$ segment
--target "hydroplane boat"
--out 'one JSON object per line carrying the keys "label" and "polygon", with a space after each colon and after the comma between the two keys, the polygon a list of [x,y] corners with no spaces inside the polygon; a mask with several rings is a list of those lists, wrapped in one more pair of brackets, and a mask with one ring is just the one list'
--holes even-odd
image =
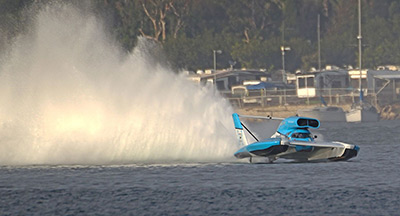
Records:
{"label": "hydroplane boat", "polygon": [[[331,142],[321,141],[316,141],[317,136],[312,135],[309,129],[315,129],[319,128],[320,124],[319,120],[313,118],[294,116],[286,118],[279,118],[268,116],[260,116],[238,115],[237,113],[233,113],[232,115],[238,140],[241,147],[234,155],[238,159],[249,158],[251,164],[261,158],[262,158],[264,162],[272,162],[280,158],[289,159],[300,162],[325,161],[345,161],[356,156],[360,149],[357,145],[354,145],[336,141]],[[281,122],[275,134],[273,134],[270,139],[260,140],[241,122],[240,117],[245,118],[251,118],[273,120],[280,120]],[[244,129],[256,140],[256,142],[249,144]]]}

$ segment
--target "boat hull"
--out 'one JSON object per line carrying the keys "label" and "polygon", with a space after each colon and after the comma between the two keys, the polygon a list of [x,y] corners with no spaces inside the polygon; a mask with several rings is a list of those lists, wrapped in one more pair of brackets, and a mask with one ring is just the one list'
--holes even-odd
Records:
{"label": "boat hull", "polygon": [[288,146],[280,144],[280,139],[278,138],[271,138],[266,140],[259,142],[254,143],[243,147],[237,151],[234,155],[234,156],[238,158],[257,157],[268,157],[272,155],[276,155],[280,153],[285,152],[288,148]]}
{"label": "boat hull", "polygon": [[334,161],[347,160],[356,156],[359,150],[359,147],[352,145],[339,142],[316,143],[314,142],[294,142],[294,144],[280,144],[281,139],[277,138],[272,138],[247,145],[238,150],[234,155],[238,159],[249,158],[252,163],[254,158],[264,158],[271,162],[279,158],[288,159],[301,162],[314,161],[322,161],[327,160]]}
{"label": "boat hull", "polygon": [[297,113],[300,117],[301,116],[312,118],[315,118],[319,120],[319,121],[330,122],[345,122],[346,120],[346,116],[345,112],[340,108],[338,108],[333,111],[331,111],[328,109],[317,109],[319,110],[313,109],[308,109],[298,110]]}
{"label": "boat hull", "polygon": [[380,117],[378,113],[376,111],[363,109],[352,109],[354,110],[350,110],[347,114],[346,112],[346,121],[349,122],[375,122],[379,121]]}

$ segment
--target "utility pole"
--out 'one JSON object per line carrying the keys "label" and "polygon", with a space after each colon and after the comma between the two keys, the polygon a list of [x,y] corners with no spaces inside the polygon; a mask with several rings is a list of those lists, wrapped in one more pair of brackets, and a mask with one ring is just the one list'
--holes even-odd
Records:
{"label": "utility pole", "polygon": [[321,71],[321,54],[320,39],[320,14],[318,14],[317,32],[318,40],[318,71]]}
{"label": "utility pole", "polygon": [[362,42],[361,25],[361,0],[358,0],[358,24],[359,22],[358,29],[358,34],[357,38],[359,43],[358,42],[359,50],[359,76],[360,74],[359,81],[360,99],[360,103],[362,103],[362,94],[363,96],[362,87]]}
{"label": "utility pole", "polygon": [[285,83],[287,83],[286,77],[285,66],[285,51],[289,51],[291,50],[290,47],[281,46],[282,62],[282,81]]}

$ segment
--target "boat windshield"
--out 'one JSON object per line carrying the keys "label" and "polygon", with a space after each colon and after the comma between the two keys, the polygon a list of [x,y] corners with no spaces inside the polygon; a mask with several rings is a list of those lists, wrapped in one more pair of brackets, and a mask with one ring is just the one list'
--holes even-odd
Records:
{"label": "boat windshield", "polygon": [[290,136],[293,138],[311,138],[310,133],[294,133]]}

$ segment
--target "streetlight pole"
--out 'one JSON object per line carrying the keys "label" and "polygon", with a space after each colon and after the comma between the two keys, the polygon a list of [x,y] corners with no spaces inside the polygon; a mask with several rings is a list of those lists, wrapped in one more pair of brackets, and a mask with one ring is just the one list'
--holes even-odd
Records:
{"label": "streetlight pole", "polygon": [[213,50],[213,54],[214,66],[214,72],[213,70],[214,76],[214,84],[216,87],[216,54],[222,54],[222,51],[220,50]]}
{"label": "streetlight pole", "polygon": [[216,54],[222,54],[222,51],[220,50],[213,50],[214,64],[214,74],[216,71]]}
{"label": "streetlight pole", "polygon": [[281,46],[282,60],[282,80],[285,84],[286,83],[286,79],[284,78],[286,78],[285,65],[285,51],[289,51],[291,50],[290,47]]}
{"label": "streetlight pole", "polygon": [[318,44],[318,70],[320,73],[321,69],[321,54],[320,39],[320,14],[318,14],[317,26],[317,30]]}

